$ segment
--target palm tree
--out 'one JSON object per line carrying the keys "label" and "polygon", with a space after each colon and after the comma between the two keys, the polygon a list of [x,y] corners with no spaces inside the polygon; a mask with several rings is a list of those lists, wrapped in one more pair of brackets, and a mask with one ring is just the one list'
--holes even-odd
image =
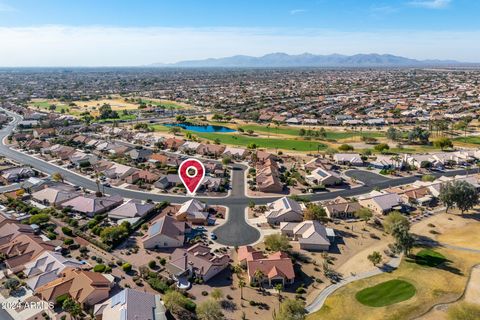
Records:
{"label": "palm tree", "polygon": [[233,273],[235,273],[237,275],[238,279],[241,279],[241,274],[243,271],[243,269],[240,264],[235,264],[237,265],[234,265],[232,269]]}
{"label": "palm tree", "polygon": [[263,291],[263,280],[265,276],[264,272],[259,269],[257,269],[254,273],[254,278],[258,283],[262,291]]}
{"label": "palm tree", "polygon": [[275,287],[276,292],[277,290],[279,304],[280,304],[281,298],[281,293],[283,289],[283,285],[281,284],[276,284]]}
{"label": "palm tree", "polygon": [[239,281],[238,285],[240,289],[241,295],[241,300],[243,300],[243,289],[246,285],[246,283],[243,279],[239,279]]}
{"label": "palm tree", "polygon": [[398,164],[399,163],[401,159],[399,155],[395,155],[391,157],[390,160],[392,160],[394,163],[394,169],[396,172]]}

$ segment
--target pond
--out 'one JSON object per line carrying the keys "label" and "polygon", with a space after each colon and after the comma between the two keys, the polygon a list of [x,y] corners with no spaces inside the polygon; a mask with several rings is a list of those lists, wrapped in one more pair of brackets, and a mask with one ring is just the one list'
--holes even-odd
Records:
{"label": "pond", "polygon": [[179,127],[186,130],[197,132],[209,132],[222,133],[235,132],[236,130],[227,127],[214,125],[197,125],[191,124],[181,123],[179,124],[165,124],[165,126],[170,127],[174,126],[175,127]]}

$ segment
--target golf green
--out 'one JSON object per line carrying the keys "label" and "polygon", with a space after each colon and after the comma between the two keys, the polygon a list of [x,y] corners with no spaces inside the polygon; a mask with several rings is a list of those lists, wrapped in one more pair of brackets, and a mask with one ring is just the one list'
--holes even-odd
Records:
{"label": "golf green", "polygon": [[416,290],[414,286],[408,282],[401,280],[396,279],[381,283],[372,287],[366,288],[356,293],[356,299],[361,303],[368,306],[375,307],[382,307],[394,304],[403,301],[407,300],[414,296],[416,292]]}

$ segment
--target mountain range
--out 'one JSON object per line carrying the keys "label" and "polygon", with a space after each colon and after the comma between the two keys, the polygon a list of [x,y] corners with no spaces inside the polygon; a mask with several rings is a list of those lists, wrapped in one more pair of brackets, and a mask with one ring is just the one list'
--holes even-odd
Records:
{"label": "mountain range", "polygon": [[190,60],[169,64],[156,63],[149,66],[164,67],[218,67],[249,68],[253,67],[260,68],[264,67],[268,68],[283,67],[409,67],[432,66],[444,66],[459,65],[463,63],[452,60],[419,60],[388,54],[368,54],[344,55],[339,54],[323,55],[318,55],[307,53],[296,55],[291,55],[284,53],[273,53],[258,57],[242,55],[220,58],[212,58],[201,60]]}

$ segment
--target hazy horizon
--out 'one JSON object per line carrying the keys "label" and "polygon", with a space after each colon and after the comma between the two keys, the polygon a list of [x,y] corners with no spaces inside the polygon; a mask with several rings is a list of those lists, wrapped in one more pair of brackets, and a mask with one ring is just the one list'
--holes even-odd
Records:
{"label": "hazy horizon", "polygon": [[134,2],[106,0],[101,2],[90,0],[80,2],[17,0],[0,0],[0,67],[77,67],[144,66],[157,63],[174,63],[178,61],[228,57],[238,55],[260,56],[276,52],[291,54],[311,53],[321,55],[337,54],[350,55],[365,53],[390,54],[418,60],[455,60],[468,63],[480,63],[480,24],[475,14],[480,11],[480,3],[464,0],[393,0],[388,2],[343,0],[333,2],[325,1],[289,0],[279,1],[267,0],[259,2],[206,0],[201,2],[190,0],[179,2],[146,0]]}

